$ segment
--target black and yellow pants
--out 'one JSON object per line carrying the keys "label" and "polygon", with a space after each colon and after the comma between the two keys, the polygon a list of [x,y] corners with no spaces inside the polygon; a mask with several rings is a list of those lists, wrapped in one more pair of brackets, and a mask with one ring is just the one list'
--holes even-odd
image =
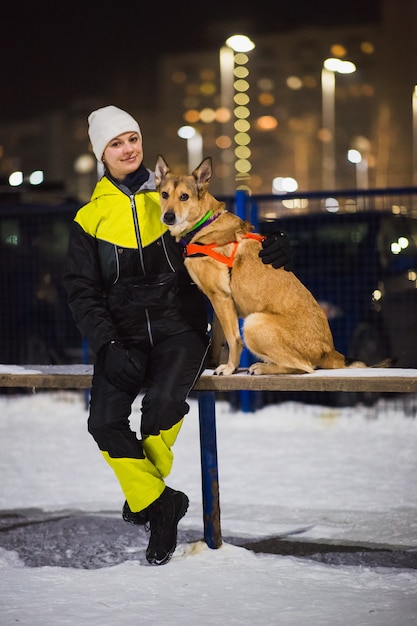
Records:
{"label": "black and yellow pants", "polygon": [[[194,331],[187,331],[163,339],[154,346],[141,347],[135,346],[135,355],[139,352],[144,376],[139,376],[137,391],[132,394],[120,390],[108,382],[100,359],[96,363],[92,382],[88,428],[99,447],[105,459],[113,469],[131,510],[135,513],[145,508],[160,496],[165,487],[165,479],[172,469],[173,459],[172,447],[175,442],[185,415],[190,411],[186,399],[203,368],[208,348],[208,338]],[[129,420],[133,402],[142,389],[144,393],[141,409],[141,428],[140,437],[131,430]]]}

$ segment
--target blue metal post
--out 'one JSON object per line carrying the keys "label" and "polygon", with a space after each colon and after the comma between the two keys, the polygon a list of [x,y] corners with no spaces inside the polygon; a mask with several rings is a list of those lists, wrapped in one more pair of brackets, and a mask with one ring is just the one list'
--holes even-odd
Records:
{"label": "blue metal post", "polygon": [[199,410],[200,444],[201,460],[203,506],[204,538],[209,548],[216,549],[222,546],[220,519],[217,448],[215,408],[215,392],[205,392],[199,392],[198,398]]}
{"label": "blue metal post", "polygon": [[235,211],[237,216],[244,220],[247,220],[247,193],[242,190],[237,190],[235,193]]}
{"label": "blue metal post", "polygon": [[[254,392],[247,390],[242,390],[239,392],[240,400],[240,407],[243,412],[252,412],[252,401]],[[240,361],[240,366],[245,369],[248,369],[253,362],[253,357],[251,352],[244,346],[241,356]],[[241,336],[243,336],[243,320],[239,318],[239,325]]]}
{"label": "blue metal post", "polygon": [[[235,199],[236,215],[244,220],[248,220],[247,201],[248,196],[246,192],[242,190],[237,190],[235,193]],[[252,412],[251,400],[254,393],[247,390],[244,390],[239,392],[241,408],[242,412]],[[240,366],[247,369],[253,361],[252,355],[248,349],[244,347],[241,355]],[[243,320],[239,320],[239,328],[242,329],[243,324]]]}

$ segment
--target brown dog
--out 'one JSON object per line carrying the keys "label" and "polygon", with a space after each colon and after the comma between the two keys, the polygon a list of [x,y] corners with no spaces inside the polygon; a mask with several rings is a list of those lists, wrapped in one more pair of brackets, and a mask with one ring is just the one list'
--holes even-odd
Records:
{"label": "brown dog", "polygon": [[214,373],[226,375],[234,373],[239,365],[243,344],[239,330],[238,318],[244,318],[243,334],[245,343],[249,350],[263,361],[250,365],[249,374],[309,373],[318,368],[331,369],[367,366],[359,361],[348,362],[344,356],[335,350],[331,331],[325,314],[311,293],[291,272],[264,264],[258,255],[261,245],[259,236],[251,235],[254,226],[225,210],[225,204],[218,201],[207,191],[212,174],[212,159],[207,157],[190,175],[174,175],[163,158],[159,156],[155,167],[156,185],[160,195],[163,221],[177,241],[183,241],[186,252],[185,265],[193,280],[210,300],[223,330],[229,349],[228,362],[217,367]]}

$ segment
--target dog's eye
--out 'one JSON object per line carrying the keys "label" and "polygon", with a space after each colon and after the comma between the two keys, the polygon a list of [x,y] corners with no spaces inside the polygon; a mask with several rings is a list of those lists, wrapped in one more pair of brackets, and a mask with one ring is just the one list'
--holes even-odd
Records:
{"label": "dog's eye", "polygon": [[161,197],[166,200],[167,198],[168,200],[169,194],[165,191],[164,191],[161,193]]}
{"label": "dog's eye", "polygon": [[185,193],[182,193],[180,197],[180,201],[187,201],[189,198],[189,194]]}

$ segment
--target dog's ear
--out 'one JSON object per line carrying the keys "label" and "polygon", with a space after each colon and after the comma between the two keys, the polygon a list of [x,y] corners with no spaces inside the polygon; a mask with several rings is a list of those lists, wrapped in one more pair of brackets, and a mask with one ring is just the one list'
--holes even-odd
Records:
{"label": "dog's ear", "polygon": [[161,155],[158,155],[156,164],[155,169],[155,180],[157,189],[160,185],[163,179],[170,170],[169,166]]}
{"label": "dog's ear", "polygon": [[197,185],[198,189],[206,188],[211,179],[212,175],[212,157],[208,157],[203,160],[197,168],[192,172],[192,176],[195,178]]}

